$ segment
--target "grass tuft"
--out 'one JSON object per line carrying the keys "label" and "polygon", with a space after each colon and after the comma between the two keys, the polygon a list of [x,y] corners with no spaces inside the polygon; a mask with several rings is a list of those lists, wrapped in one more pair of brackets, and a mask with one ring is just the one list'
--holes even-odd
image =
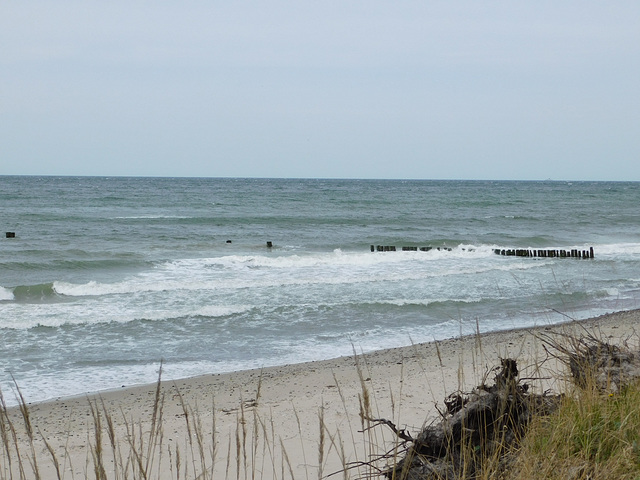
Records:
{"label": "grass tuft", "polygon": [[622,389],[618,394],[606,394],[594,389],[580,389],[567,396],[560,409],[550,417],[537,419],[532,425],[518,457],[514,479],[587,479],[636,479],[640,477],[640,389],[640,383],[636,382]]}

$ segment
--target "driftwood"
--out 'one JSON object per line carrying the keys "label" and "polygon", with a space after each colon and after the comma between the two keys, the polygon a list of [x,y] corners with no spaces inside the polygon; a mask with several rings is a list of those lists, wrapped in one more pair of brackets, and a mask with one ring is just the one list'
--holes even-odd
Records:
{"label": "driftwood", "polygon": [[407,449],[403,458],[384,473],[386,477],[401,480],[417,480],[473,478],[483,461],[490,458],[499,462],[507,461],[506,448],[519,440],[523,435],[526,427],[534,415],[548,415],[559,405],[560,395],[535,394],[529,393],[529,385],[519,381],[517,363],[512,359],[502,359],[498,374],[494,377],[494,384],[490,386],[483,384],[467,394],[455,393],[445,399],[446,412],[442,412],[440,420],[423,428]]}

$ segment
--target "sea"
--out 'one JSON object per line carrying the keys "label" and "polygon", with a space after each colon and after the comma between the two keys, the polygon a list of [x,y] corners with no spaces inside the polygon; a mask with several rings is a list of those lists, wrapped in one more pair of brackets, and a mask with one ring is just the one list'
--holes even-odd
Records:
{"label": "sea", "polygon": [[[155,382],[161,365],[164,380],[318,360],[470,334],[551,324],[640,307],[640,182],[360,180],[310,179],[0,176],[0,387],[7,405],[17,403],[17,385],[28,403]],[[593,259],[505,256],[494,253],[504,249],[592,249]]]}

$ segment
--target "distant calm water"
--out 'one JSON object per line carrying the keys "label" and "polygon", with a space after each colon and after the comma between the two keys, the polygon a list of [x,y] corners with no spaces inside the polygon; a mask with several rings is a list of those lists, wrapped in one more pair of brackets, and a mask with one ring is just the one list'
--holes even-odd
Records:
{"label": "distant calm water", "polygon": [[[164,360],[164,379],[305,361],[351,354],[353,345],[362,352],[474,332],[477,321],[482,332],[564,321],[560,312],[578,318],[640,306],[640,183],[218,179],[140,178],[0,177],[0,386],[9,403],[15,403],[10,375],[14,375],[28,402],[155,381],[160,360]],[[595,248],[595,260],[517,258],[496,256],[494,247]],[[448,247],[452,251],[370,253],[370,245]],[[16,231],[16,238],[5,239],[4,231]]]}

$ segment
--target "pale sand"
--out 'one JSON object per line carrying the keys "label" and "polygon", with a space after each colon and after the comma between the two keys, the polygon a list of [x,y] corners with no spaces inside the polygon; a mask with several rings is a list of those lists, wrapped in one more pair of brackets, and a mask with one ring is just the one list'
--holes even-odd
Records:
{"label": "pale sand", "polygon": [[[359,371],[371,397],[372,415],[385,418],[415,434],[425,422],[437,417],[436,403],[442,409],[445,396],[459,389],[468,390],[479,383],[485,374],[499,363],[499,358],[516,357],[523,377],[545,377],[532,383],[540,389],[563,390],[562,368],[548,358],[536,334],[586,329],[605,339],[627,339],[631,345],[637,345],[640,310],[607,315],[575,324],[485,334],[376,352],[324,361],[163,382],[162,444],[155,452],[150,478],[195,478],[200,456],[194,431],[196,420],[200,421],[207,461],[211,464],[211,444],[217,444],[214,478],[290,478],[290,467],[295,478],[319,478],[320,443],[323,447],[321,474],[326,475],[341,470],[344,462],[364,461],[393,447],[395,438],[388,427],[380,426],[363,434],[359,413],[363,392]],[[95,477],[91,450],[96,444],[94,422],[88,403],[102,401],[114,424],[117,438],[125,463],[130,451],[130,439],[148,438],[157,385],[146,385],[77,398],[67,398],[29,406],[31,423],[34,428],[36,457],[42,478],[56,478],[50,455],[40,437],[44,436],[56,453],[64,479]],[[8,410],[18,433],[20,450],[27,457],[31,451],[16,408]],[[107,478],[123,478],[114,474],[109,438],[106,434],[102,437]],[[34,478],[32,465],[25,459],[26,478]],[[7,469],[6,453],[0,451],[0,468]],[[176,447],[180,456],[180,475],[176,474]],[[366,468],[352,471],[351,478],[361,477]],[[187,423],[183,410],[185,403],[191,411]],[[321,415],[324,426],[322,438],[320,432]],[[215,441],[211,437],[215,417]],[[238,457],[241,472],[237,475]]]}

